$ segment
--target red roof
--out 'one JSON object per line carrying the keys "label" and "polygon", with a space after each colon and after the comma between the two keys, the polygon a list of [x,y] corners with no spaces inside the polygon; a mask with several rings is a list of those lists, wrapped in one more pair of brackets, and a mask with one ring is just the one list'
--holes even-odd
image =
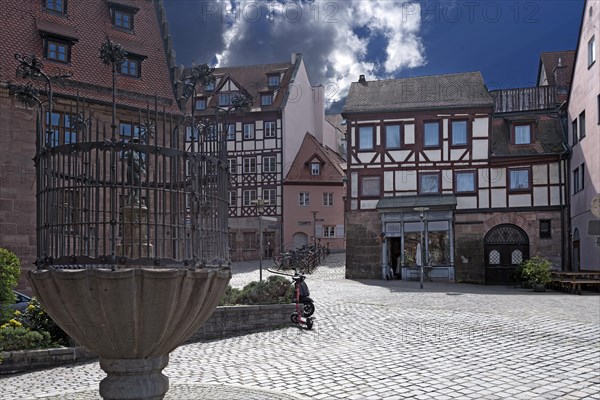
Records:
{"label": "red roof", "polygon": [[[72,0],[68,1],[67,16],[45,10],[41,1],[3,0],[3,23],[0,29],[0,41],[3,45],[4,57],[0,58],[0,81],[19,81],[15,76],[17,61],[11,56],[16,53],[24,55],[33,54],[43,60],[46,73],[53,75],[59,71],[73,73],[65,87],[54,85],[54,93],[75,96],[79,96],[90,100],[111,103],[112,68],[103,64],[99,57],[101,44],[108,38],[122,44],[124,49],[134,54],[147,57],[141,62],[141,78],[118,76],[117,81],[118,94],[117,99],[118,104],[132,107],[145,109],[148,104],[153,105],[154,95],[158,97],[159,108],[165,107],[167,112],[180,113],[174,94],[165,50],[165,46],[154,2],[142,0],[120,0],[112,2],[104,0]],[[43,36],[48,34],[73,41],[70,62],[66,64],[44,59]],[[133,32],[124,31],[113,27],[109,8],[112,3],[126,4],[134,14]]]}

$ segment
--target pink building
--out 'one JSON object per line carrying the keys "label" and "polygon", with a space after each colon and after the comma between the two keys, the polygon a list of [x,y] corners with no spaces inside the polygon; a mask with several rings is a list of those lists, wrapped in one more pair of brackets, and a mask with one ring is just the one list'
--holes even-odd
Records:
{"label": "pink building", "polygon": [[344,174],[345,163],[340,155],[327,146],[321,144],[311,133],[306,133],[300,148],[284,181],[283,210],[283,227],[284,249],[288,249],[300,247],[312,243],[315,238],[324,246],[329,246],[332,251],[345,249],[344,216]]}
{"label": "pink building", "polygon": [[600,3],[588,0],[585,5],[582,20],[568,105],[569,133],[569,143],[572,154],[570,162],[570,197],[572,270],[600,270],[600,223],[591,210],[591,204],[594,197],[600,193],[600,118],[600,68],[598,60],[600,37]]}

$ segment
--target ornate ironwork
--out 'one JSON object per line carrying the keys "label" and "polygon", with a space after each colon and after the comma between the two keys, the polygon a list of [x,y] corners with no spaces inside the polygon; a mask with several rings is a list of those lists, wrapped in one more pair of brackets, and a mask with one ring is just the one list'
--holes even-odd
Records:
{"label": "ornate ironwork", "polygon": [[113,65],[113,68],[120,67],[127,57],[127,53],[120,44],[116,43],[112,41],[107,37],[105,42],[101,45],[100,50],[100,58],[105,65]]}
{"label": "ornate ironwork", "polygon": [[505,224],[495,227],[487,233],[484,240],[485,244],[513,244],[517,245],[524,244],[530,244],[526,233],[519,228],[513,225]]}
{"label": "ornate ironwork", "polygon": [[[195,268],[226,265],[229,261],[227,226],[228,210],[228,178],[226,158],[226,138],[220,135],[211,135],[209,130],[202,128],[202,142],[190,148],[185,140],[186,130],[193,128],[193,118],[182,118],[154,110],[138,111],[129,136],[116,130],[115,112],[116,108],[116,67],[123,53],[118,45],[108,41],[101,46],[101,58],[113,66],[113,105],[112,138],[106,139],[107,125],[78,108],[70,114],[70,127],[52,126],[52,119],[38,112],[36,128],[37,220],[37,268],[68,268],[173,267]],[[15,57],[19,62],[18,75],[30,79],[45,78],[48,86],[48,112],[52,115],[51,78],[42,71],[43,65],[35,56]],[[37,99],[42,104],[34,84],[12,87],[17,98]],[[69,141],[53,142],[45,139],[50,131],[65,138],[69,129]]]}
{"label": "ornate ironwork", "polygon": [[24,85],[20,84],[9,84],[9,94],[15,96],[17,100],[23,104],[28,107],[41,106],[43,102],[40,100],[39,91],[32,83],[28,83]]}

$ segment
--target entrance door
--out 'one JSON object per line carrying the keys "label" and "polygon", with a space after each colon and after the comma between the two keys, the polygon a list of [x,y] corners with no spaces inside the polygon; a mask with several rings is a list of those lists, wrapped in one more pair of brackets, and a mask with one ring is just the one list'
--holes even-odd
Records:
{"label": "entrance door", "polygon": [[491,229],[486,235],[484,239],[485,271],[485,284],[508,284],[513,283],[513,274],[521,262],[529,258],[529,240],[527,235],[522,229],[515,225],[509,224],[502,224]]}

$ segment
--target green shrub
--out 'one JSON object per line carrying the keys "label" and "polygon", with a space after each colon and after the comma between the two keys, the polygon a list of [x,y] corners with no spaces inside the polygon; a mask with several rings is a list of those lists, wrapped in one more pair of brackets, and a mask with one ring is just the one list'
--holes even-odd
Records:
{"label": "green shrub", "polygon": [[43,332],[33,331],[21,326],[16,326],[16,324],[8,323],[0,326],[0,351],[26,350],[28,349],[45,348],[52,347],[53,345],[49,332]]}
{"label": "green shrub", "polygon": [[16,299],[12,290],[17,284],[20,274],[20,262],[17,256],[13,253],[0,247],[0,324],[5,322],[12,317],[13,310],[8,305],[14,304]]}
{"label": "green shrub", "polygon": [[268,304],[286,304],[292,302],[293,287],[288,279],[280,276],[272,276],[261,282],[251,282],[242,289],[237,289],[230,286],[227,289],[220,305],[233,305],[238,304],[245,305]]}
{"label": "green shrub", "polygon": [[528,281],[532,284],[545,285],[551,281],[551,272],[552,264],[547,259],[537,256],[535,256],[523,262],[521,265],[522,276]]}
{"label": "green shrub", "polygon": [[21,314],[17,316],[17,320],[23,324],[24,326],[32,331],[46,332],[50,334],[52,340],[55,345],[64,346],[69,346],[69,337],[49,316],[42,307],[38,300],[34,297],[30,302],[26,309]]}

